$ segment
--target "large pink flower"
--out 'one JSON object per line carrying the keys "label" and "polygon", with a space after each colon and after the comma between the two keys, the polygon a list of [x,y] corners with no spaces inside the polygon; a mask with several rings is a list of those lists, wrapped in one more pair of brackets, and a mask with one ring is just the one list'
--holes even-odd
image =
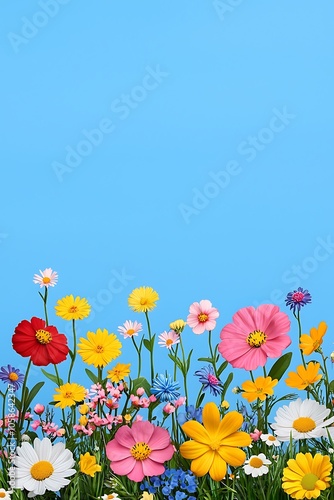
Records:
{"label": "large pink flower", "polygon": [[212,303],[208,300],[201,300],[199,303],[195,302],[190,306],[189,311],[190,313],[187,318],[187,323],[192,329],[195,334],[202,334],[205,330],[209,331],[214,329],[216,325],[215,319],[219,317],[219,313],[216,308],[212,307]]}
{"label": "large pink flower", "polygon": [[131,480],[137,482],[142,481],[145,476],[151,476],[160,475],[165,471],[164,462],[171,459],[174,453],[174,448],[171,443],[168,431],[160,427],[154,425],[147,421],[137,421],[133,423],[131,428],[126,425],[119,428],[115,435],[114,439],[109,442],[106,447],[106,452],[107,456],[111,462],[110,467],[114,473],[121,476],[125,475]]}
{"label": "large pink flower", "polygon": [[222,330],[220,335],[221,341],[218,347],[220,354],[235,368],[243,368],[247,370],[254,370],[260,366],[264,366],[268,357],[273,358],[280,357],[283,350],[291,344],[291,340],[287,333],[290,328],[290,321],[287,315],[279,310],[279,307],[274,305],[261,305],[256,310],[253,306],[240,309],[233,317],[233,322],[225,326]]}

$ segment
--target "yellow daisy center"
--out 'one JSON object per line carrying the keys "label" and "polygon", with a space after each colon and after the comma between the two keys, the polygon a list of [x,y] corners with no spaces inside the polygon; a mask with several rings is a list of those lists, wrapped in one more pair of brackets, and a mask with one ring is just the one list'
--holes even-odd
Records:
{"label": "yellow daisy center", "polygon": [[167,347],[168,346],[173,344],[173,340],[171,339],[167,339],[166,342]]}
{"label": "yellow daisy center", "polygon": [[207,321],[208,319],[208,315],[204,313],[202,313],[198,315],[198,318],[199,322],[203,323]]}
{"label": "yellow daisy center", "polygon": [[136,459],[134,460],[141,461],[147,459],[151,453],[152,450],[150,448],[146,443],[142,442],[137,442],[130,450],[131,455]]}
{"label": "yellow daisy center", "polygon": [[37,330],[35,336],[37,340],[39,343],[44,345],[50,343],[52,339],[52,335],[48,331],[44,330],[40,329],[42,330]]}
{"label": "yellow daisy center", "polygon": [[294,421],[292,427],[299,432],[304,433],[310,432],[316,428],[316,424],[314,420],[312,418],[308,417],[300,417]]}
{"label": "yellow daisy center", "polygon": [[103,353],[104,351],[104,347],[101,345],[97,345],[96,348],[96,352],[99,353]]}
{"label": "yellow daisy center", "polygon": [[301,482],[301,486],[306,490],[309,491],[314,490],[316,483],[317,482],[319,478],[314,474],[312,473],[307,473],[303,478]]}
{"label": "yellow daisy center", "polygon": [[69,391],[65,393],[64,393],[63,397],[67,399],[74,399],[73,396],[73,392]]}
{"label": "yellow daisy center", "polygon": [[254,468],[258,468],[262,467],[263,463],[263,461],[258,457],[252,457],[249,462],[249,465]]}
{"label": "yellow daisy center", "polygon": [[43,281],[44,284],[47,284],[51,282],[51,279],[48,277],[43,277],[42,281]]}
{"label": "yellow daisy center", "polygon": [[45,461],[43,460],[38,462],[37,462],[31,467],[30,472],[30,473],[34,480],[40,481],[44,480],[49,477],[51,476],[54,471],[54,469],[52,465],[49,461]]}
{"label": "yellow daisy center", "polygon": [[265,333],[259,330],[255,330],[249,334],[246,340],[246,341],[251,347],[255,347],[257,348],[259,347],[266,342],[267,336]]}
{"label": "yellow daisy center", "polygon": [[147,300],[146,298],[141,298],[140,301],[141,306],[142,305],[146,305],[148,301]]}
{"label": "yellow daisy center", "polygon": [[15,372],[13,372],[9,374],[8,378],[12,381],[17,381],[19,377],[18,376]]}
{"label": "yellow daisy center", "polygon": [[268,441],[275,441],[276,439],[276,437],[272,435],[269,435],[268,437]]}
{"label": "yellow daisy center", "polygon": [[130,329],[128,330],[127,331],[127,335],[132,336],[135,332],[135,330],[134,329]]}
{"label": "yellow daisy center", "polygon": [[5,498],[6,494],[7,493],[1,492],[0,493],[0,498]]}
{"label": "yellow daisy center", "polygon": [[70,308],[69,306],[68,312],[71,313],[76,313],[78,311],[78,307],[74,305],[73,304]]}

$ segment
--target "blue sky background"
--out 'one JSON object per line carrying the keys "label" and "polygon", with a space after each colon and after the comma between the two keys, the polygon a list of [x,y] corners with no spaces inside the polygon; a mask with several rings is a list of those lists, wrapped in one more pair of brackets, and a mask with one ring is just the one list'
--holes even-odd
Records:
{"label": "blue sky background", "polygon": [[[42,305],[31,277],[40,269],[51,267],[59,272],[59,283],[50,295],[50,307],[60,298],[71,293],[87,298],[95,305],[93,318],[79,325],[79,335],[102,327],[114,332],[127,319],[145,319],[127,310],[127,298],[133,287],[153,286],[161,298],[151,317],[153,329],[159,335],[173,319],[187,316],[190,303],[208,298],[221,312],[214,338],[240,307],[273,302],[283,307],[286,293],[299,285],[310,290],[314,302],[303,311],[304,331],[326,319],[330,328],[323,348],[328,356],[334,350],[332,328],[334,317],[330,290],[334,268],[333,185],[332,147],[333,127],[333,5],[299,1],[261,2],[232,1],[220,2],[98,2],[19,0],[2,4],[0,20],[2,73],[1,92],[1,204],[0,221],[2,346],[0,365],[11,363],[23,370],[27,362],[11,351],[11,337],[16,325],[23,319],[42,315]],[[184,335],[188,350],[193,347],[198,358],[207,350],[207,336],[195,336],[189,329]],[[299,365],[297,327],[293,322],[291,333],[295,355],[292,368]],[[124,346],[121,362],[136,362],[129,340]],[[166,351],[156,349],[161,370],[168,367]],[[50,322],[68,333],[67,324],[51,314]],[[235,370],[234,386],[249,377],[242,370]],[[77,382],[86,383],[79,361],[75,371]],[[118,275],[117,292],[107,291],[111,279]],[[31,372],[31,385],[41,379],[37,369]],[[52,385],[47,386],[46,399],[54,393]],[[192,373],[204,364],[192,364]],[[192,383],[194,393],[199,388],[195,379]]]}

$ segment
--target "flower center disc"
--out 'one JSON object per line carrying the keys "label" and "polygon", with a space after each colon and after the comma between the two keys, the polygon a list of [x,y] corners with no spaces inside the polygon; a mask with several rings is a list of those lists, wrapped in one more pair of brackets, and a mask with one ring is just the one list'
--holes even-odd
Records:
{"label": "flower center disc", "polygon": [[137,443],[132,447],[130,451],[131,455],[136,459],[134,460],[139,460],[141,461],[147,459],[151,453],[151,449],[150,448],[147,444],[143,442],[138,442],[140,443]]}
{"label": "flower center disc", "polygon": [[43,460],[38,462],[37,462],[31,467],[30,471],[31,475],[35,480],[39,481],[44,480],[49,477],[51,476],[54,471],[54,469],[52,465],[49,461],[45,461]]}
{"label": "flower center disc", "polygon": [[292,300],[296,302],[301,302],[304,298],[304,294],[301,292],[297,292],[292,295]]}
{"label": "flower center disc", "polygon": [[128,330],[127,331],[127,335],[132,336],[135,332],[135,330],[134,329],[130,329]]}
{"label": "flower center disc", "polygon": [[104,351],[104,347],[100,345],[97,345],[96,348],[96,352],[99,353],[103,353]]}
{"label": "flower center disc", "polygon": [[8,378],[12,381],[17,381],[19,377],[18,376],[15,372],[13,372],[9,374]]}
{"label": "flower center disc", "polygon": [[42,281],[43,281],[44,284],[47,284],[51,282],[51,279],[48,277],[43,277]]}
{"label": "flower center disc", "polygon": [[141,306],[142,305],[146,305],[147,303],[147,299],[145,298],[141,298],[140,301]]}
{"label": "flower center disc", "polygon": [[257,457],[250,458],[249,465],[254,468],[258,468],[262,467],[263,463],[263,461],[261,459]]}
{"label": "flower center disc", "polygon": [[173,340],[171,339],[167,339],[166,341],[166,345],[169,346],[173,344]]}
{"label": "flower center disc", "polygon": [[68,311],[70,313],[76,313],[78,309],[77,306],[74,305],[70,307]]}
{"label": "flower center disc", "polygon": [[309,491],[314,490],[316,483],[317,482],[319,478],[314,474],[312,473],[307,473],[303,478],[301,482],[301,486],[306,490]]}
{"label": "flower center disc", "polygon": [[246,340],[246,341],[251,347],[255,347],[257,348],[259,347],[266,342],[267,336],[265,333],[259,330],[255,330],[249,334]]}
{"label": "flower center disc", "polygon": [[44,345],[50,343],[52,339],[52,336],[48,331],[44,330],[37,330],[35,336],[35,337],[39,343]]}
{"label": "flower center disc", "polygon": [[198,318],[199,322],[203,323],[207,321],[208,319],[208,315],[204,313],[202,313],[198,315]]}
{"label": "flower center disc", "polygon": [[309,432],[315,429],[316,427],[315,421],[311,418],[307,417],[300,417],[294,421],[293,424],[293,428],[299,432],[304,433],[305,433]]}

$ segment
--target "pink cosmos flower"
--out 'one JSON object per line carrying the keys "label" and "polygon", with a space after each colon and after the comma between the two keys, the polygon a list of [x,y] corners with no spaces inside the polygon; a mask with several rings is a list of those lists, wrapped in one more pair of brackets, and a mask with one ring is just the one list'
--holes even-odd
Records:
{"label": "pink cosmos flower", "polygon": [[118,328],[118,332],[125,338],[130,338],[134,336],[138,336],[138,332],[142,331],[142,324],[135,321],[133,322],[128,320],[123,323],[123,326],[119,326]]}
{"label": "pink cosmos flower", "polygon": [[192,329],[195,334],[202,334],[205,330],[210,331],[214,329],[216,325],[216,320],[219,316],[219,312],[216,308],[212,307],[212,303],[208,300],[201,300],[199,303],[195,302],[190,306],[189,311],[190,313],[187,318],[187,323]]}
{"label": "pink cosmos flower", "polygon": [[260,366],[264,366],[268,358],[276,358],[281,356],[283,350],[291,344],[291,340],[287,333],[290,329],[290,321],[287,315],[279,310],[278,306],[265,304],[260,306],[256,309],[252,307],[241,308],[233,317],[233,322],[225,326],[222,330],[220,334],[221,341],[218,346],[219,353],[235,368],[243,368],[246,370],[255,370]]}
{"label": "pink cosmos flower", "polygon": [[180,342],[180,336],[172,330],[173,331],[166,332],[168,331],[165,331],[157,337],[160,339],[158,343],[161,347],[165,347],[169,349],[174,345]]}
{"label": "pink cosmos flower", "polygon": [[118,429],[113,440],[109,441],[106,447],[106,452],[107,456],[111,462],[110,467],[113,472],[117,475],[125,475],[131,480],[137,482],[142,481],[145,476],[153,476],[160,475],[165,471],[164,462],[171,459],[174,453],[174,448],[171,443],[169,434],[167,430],[156,426],[147,421],[135,421],[131,428],[127,426],[123,426]]}
{"label": "pink cosmos flower", "polygon": [[47,268],[43,271],[40,270],[40,275],[36,274],[34,275],[33,282],[40,285],[40,288],[44,287],[48,288],[49,286],[53,287],[57,284],[58,278],[58,274],[50,268]]}

